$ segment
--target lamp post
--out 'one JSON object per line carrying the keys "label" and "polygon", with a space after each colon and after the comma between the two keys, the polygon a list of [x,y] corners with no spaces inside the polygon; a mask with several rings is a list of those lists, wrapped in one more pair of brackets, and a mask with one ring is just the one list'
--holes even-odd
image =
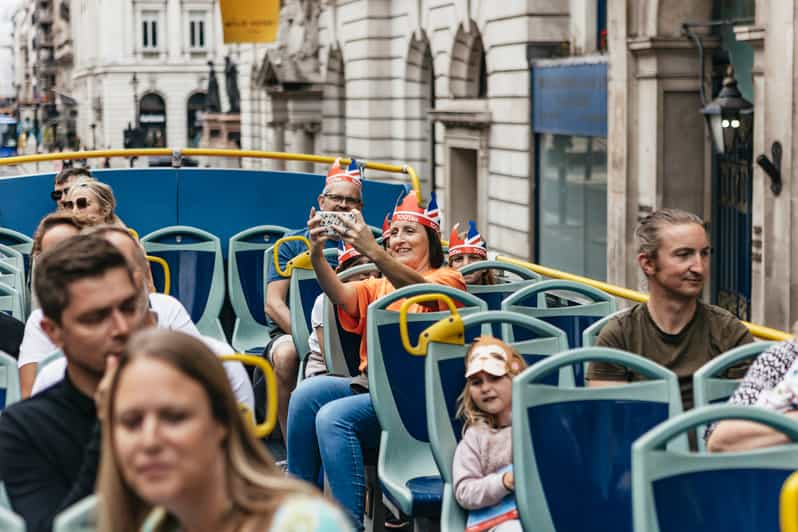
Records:
{"label": "lamp post", "polygon": [[91,123],[90,126],[92,134],[92,150],[96,150],[96,123]]}
{"label": "lamp post", "polygon": [[743,98],[737,86],[737,81],[734,76],[734,70],[732,66],[728,65],[721,90],[717,97],[703,107],[701,112],[707,120],[711,132],[714,148],[717,153],[729,155],[735,153],[739,148],[748,144],[753,127],[753,113],[754,107],[752,103]]}
{"label": "lamp post", "polygon": [[135,72],[134,72],[130,83],[132,87],[133,91],[134,115],[134,124],[135,128],[139,128],[139,119],[138,96],[138,91],[139,81]]}

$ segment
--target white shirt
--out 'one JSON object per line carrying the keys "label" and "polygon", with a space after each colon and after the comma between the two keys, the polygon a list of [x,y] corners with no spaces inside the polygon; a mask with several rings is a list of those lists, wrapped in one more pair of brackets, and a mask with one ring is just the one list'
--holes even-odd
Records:
{"label": "white shirt", "polygon": [[[59,349],[53,344],[41,327],[41,322],[43,318],[43,313],[41,309],[36,309],[28,316],[18,359],[18,367],[33,363],[37,364],[48,355]],[[181,302],[172,296],[158,293],[150,293],[149,298],[151,310],[157,314],[159,327],[182,332],[197,337],[201,336]]]}
{"label": "white shirt", "polygon": [[[246,405],[250,410],[254,412],[254,393],[247,373],[242,363],[235,362],[224,362],[223,364],[236,399],[238,403]],[[66,357],[62,356],[44,365],[36,376],[32,390],[32,395],[35,395],[41,391],[63,380],[67,364]],[[237,353],[234,349],[224,342],[208,337],[199,335],[198,338],[204,342],[208,348],[218,356]]]}

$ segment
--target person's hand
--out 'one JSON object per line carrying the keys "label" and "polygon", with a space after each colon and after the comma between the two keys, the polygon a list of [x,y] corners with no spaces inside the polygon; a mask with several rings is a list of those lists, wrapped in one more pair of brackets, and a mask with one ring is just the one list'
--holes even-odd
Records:
{"label": "person's hand", "polygon": [[105,372],[100,382],[94,395],[95,404],[98,417],[102,421],[106,413],[105,410],[111,385],[118,366],[118,358],[112,355],[107,358]]}
{"label": "person's hand", "polygon": [[514,474],[511,472],[505,472],[502,477],[502,482],[504,487],[509,491],[514,491]]}
{"label": "person's hand", "polygon": [[346,218],[340,218],[342,225],[334,225],[333,227],[344,242],[352,245],[358,252],[372,259],[374,250],[380,248],[371,230],[365,221],[360,211],[353,209],[351,212],[355,214],[355,218],[354,222]]}
{"label": "person's hand", "polygon": [[321,225],[321,218],[317,215],[315,207],[310,208],[309,218],[307,224],[309,232],[308,238],[311,245],[311,251],[315,250],[323,250],[328,240],[331,240],[331,236],[327,232],[326,228]]}

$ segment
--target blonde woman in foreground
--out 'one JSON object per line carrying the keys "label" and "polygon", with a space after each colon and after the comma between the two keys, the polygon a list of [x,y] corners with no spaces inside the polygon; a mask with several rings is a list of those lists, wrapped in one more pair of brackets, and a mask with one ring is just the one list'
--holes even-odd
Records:
{"label": "blonde woman in foreground", "polygon": [[101,407],[103,444],[97,492],[100,496],[99,530],[121,532],[145,530],[190,532],[347,531],[352,529],[341,512],[308,484],[283,476],[259,441],[252,434],[242,418],[221,363],[200,340],[178,332],[154,329],[133,335],[118,362],[109,360],[109,364],[118,364],[117,372],[101,385],[98,394],[106,396]]}

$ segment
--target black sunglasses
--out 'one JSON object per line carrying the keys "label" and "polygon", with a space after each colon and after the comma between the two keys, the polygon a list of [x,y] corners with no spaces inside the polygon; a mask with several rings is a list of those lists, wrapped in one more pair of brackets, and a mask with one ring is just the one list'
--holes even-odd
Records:
{"label": "black sunglasses", "polygon": [[58,201],[68,193],[69,187],[59,190],[53,190],[50,195],[52,200],[57,202]]}
{"label": "black sunglasses", "polygon": [[68,210],[72,210],[76,206],[80,210],[86,209],[90,204],[89,200],[85,197],[81,197],[74,201],[63,201],[61,204],[64,209]]}

